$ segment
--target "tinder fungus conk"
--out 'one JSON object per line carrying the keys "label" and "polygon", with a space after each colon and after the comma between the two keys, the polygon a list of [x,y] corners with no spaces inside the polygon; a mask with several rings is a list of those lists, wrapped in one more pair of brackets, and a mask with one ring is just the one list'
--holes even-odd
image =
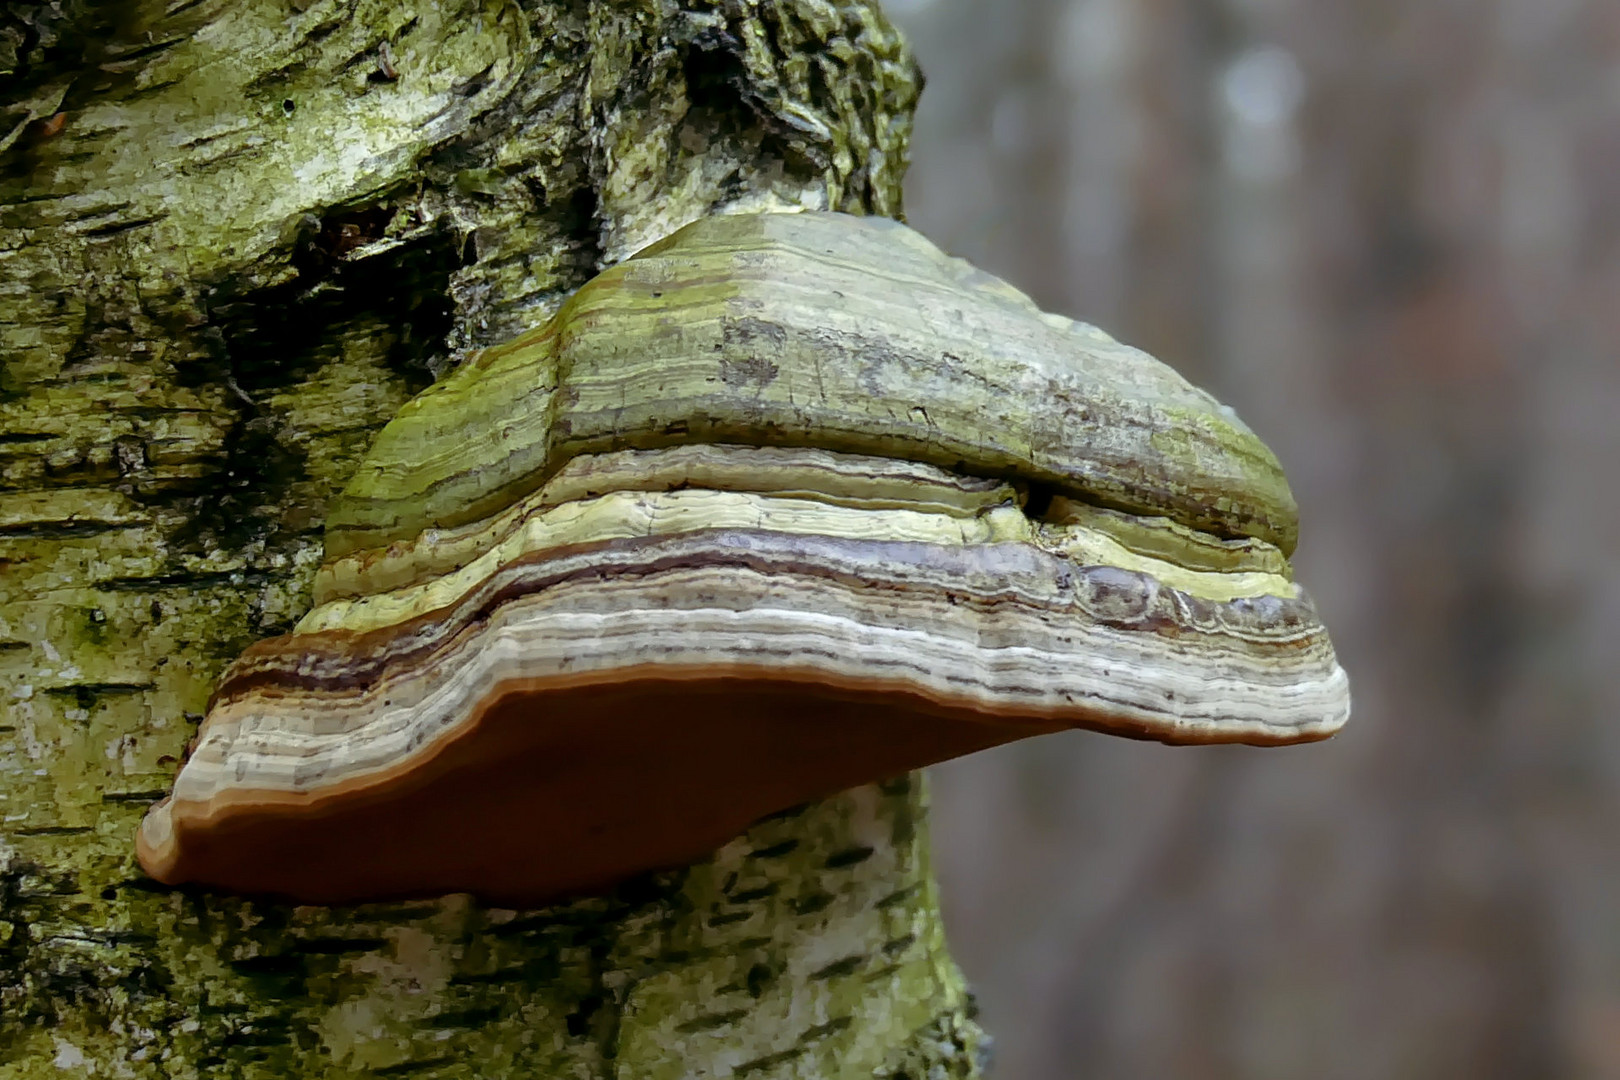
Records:
{"label": "tinder fungus conk", "polygon": [[724,215],[696,222],[586,284],[546,326],[480,354],[401,410],[331,513],[315,607],[292,634],[255,644],[225,673],[189,761],[139,832],[140,862],[154,878],[325,903],[465,890],[501,903],[530,903],[701,857],[764,813],[1025,735],[1077,727],[1176,743],[1294,743],[1330,736],[1348,717],[1348,687],[1325,631],[1286,562],[1296,537],[1295,507],[1275,458],[1233,414],[1157,361],[1085,325],[1042,313],[1011,287],[949,257],[898,223],[825,213]]}

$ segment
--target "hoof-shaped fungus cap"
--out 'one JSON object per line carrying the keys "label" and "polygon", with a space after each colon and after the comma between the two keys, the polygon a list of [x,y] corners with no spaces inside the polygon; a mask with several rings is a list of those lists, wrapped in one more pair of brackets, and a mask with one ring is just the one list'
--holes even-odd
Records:
{"label": "hoof-shaped fungus cap", "polygon": [[1041,313],[1023,296],[890,221],[808,213],[704,218],[591,281],[544,327],[476,356],[400,412],[331,513],[315,607],[292,634],[255,644],[226,673],[172,795],[150,811],[137,838],[140,862],[157,879],[327,903],[465,891],[499,903],[528,904],[701,857],[765,813],[1029,734],[1078,727],[1167,742],[1284,744],[1328,737],[1349,715],[1348,683],[1309,600],[1289,575],[1295,507],[1274,457],[1232,414],[1163,365],[1087,326]]}

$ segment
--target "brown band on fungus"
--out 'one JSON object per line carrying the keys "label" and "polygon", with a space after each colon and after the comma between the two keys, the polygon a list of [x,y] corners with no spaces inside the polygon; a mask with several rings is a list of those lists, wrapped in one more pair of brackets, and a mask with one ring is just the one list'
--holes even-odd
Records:
{"label": "brown band on fungus", "polygon": [[[1247,648],[1260,657],[1268,650],[1295,647],[1300,640],[1327,640],[1305,594],[1211,601],[1162,585],[1146,574],[1107,566],[1079,567],[1030,545],[1004,544],[949,547],[902,541],[852,541],[843,538],[734,530],[611,540],[531,553],[499,570],[453,606],[424,613],[404,623],[361,633],[340,630],[290,635],[257,642],[227,672],[215,693],[215,708],[264,685],[335,692],[371,686],[390,667],[425,663],[432,652],[513,600],[578,583],[604,582],[611,577],[642,580],[681,570],[747,571],[796,583],[815,580],[907,596],[936,607],[935,618],[968,619],[1003,606],[1140,633],[1229,635],[1234,648]],[[680,606],[684,599],[673,592],[666,606]]]}
{"label": "brown band on fungus", "polygon": [[413,540],[328,560],[316,578],[316,604],[403,588],[459,568],[513,535],[536,516],[571,503],[587,503],[609,494],[669,492],[692,489],[774,496],[854,509],[905,509],[970,518],[1015,501],[1017,492],[1005,483],[955,474],[924,463],[809,449],[697,444],[650,451],[631,450],[585,455],[572,459],[540,489],[500,514],[453,529],[434,530]]}
{"label": "brown band on fungus", "polygon": [[[901,695],[822,688],[810,695],[776,681],[727,680],[706,685],[645,683],[547,687],[548,722],[535,723],[534,688],[520,680],[487,701],[433,752],[312,796],[272,790],[234,788],[208,804],[168,802],[150,816],[137,843],[142,865],[160,881],[200,881],[231,892],[291,897],[304,902],[333,903],[467,891],[498,905],[518,907],[607,886],[632,873],[675,866],[700,858],[770,812],[818,795],[905,772],[920,750],[954,756],[976,751],[1009,734]],[[745,722],[768,715],[775,723]]]}

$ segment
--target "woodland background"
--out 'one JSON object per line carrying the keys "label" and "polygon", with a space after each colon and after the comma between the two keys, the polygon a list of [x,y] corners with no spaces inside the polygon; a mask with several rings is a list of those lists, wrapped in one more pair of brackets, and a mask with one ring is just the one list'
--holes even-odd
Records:
{"label": "woodland background", "polygon": [[1001,1080],[1528,1078],[1620,1078],[1620,263],[1620,5],[1604,0],[888,0],[930,78],[919,111],[907,197],[909,221],[944,246],[1023,287],[1046,307],[1091,320],[1168,361],[1235,407],[1281,456],[1301,505],[1304,535],[1296,565],[1331,626],[1356,697],[1353,724],[1332,743],[1288,751],[1175,750],[1080,734],[1027,742],[936,770],[936,842],[953,948],[980,997]]}

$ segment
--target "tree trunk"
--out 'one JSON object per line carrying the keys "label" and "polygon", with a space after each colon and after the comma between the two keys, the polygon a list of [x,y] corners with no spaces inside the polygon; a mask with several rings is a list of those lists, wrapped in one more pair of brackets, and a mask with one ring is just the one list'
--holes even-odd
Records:
{"label": "tree trunk", "polygon": [[980,1040],[959,975],[944,949],[916,776],[770,818],[698,866],[627,883],[612,894],[528,913],[484,908],[464,897],[339,909],[293,906],[156,886],[134,867],[132,833],[146,806],[165,792],[221,668],[251,640],[287,630],[307,605],[325,505],[394,410],[463,352],[538,323],[595,271],[719,205],[800,205],[895,215],[918,76],[903,43],[871,2],[819,0],[573,0],[129,0],[96,4],[10,5],[0,23],[0,731],[0,1076],[775,1077],[976,1075]]}

